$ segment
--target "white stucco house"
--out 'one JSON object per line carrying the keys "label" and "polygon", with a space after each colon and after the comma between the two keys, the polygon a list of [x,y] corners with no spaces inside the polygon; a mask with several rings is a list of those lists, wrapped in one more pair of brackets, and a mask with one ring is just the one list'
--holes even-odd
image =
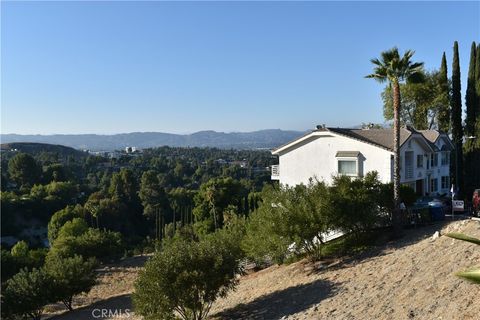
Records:
{"label": "white stucco house", "polygon": [[[284,185],[308,184],[310,179],[315,178],[330,183],[335,175],[342,174],[357,177],[361,177],[371,171],[377,171],[382,182],[387,183],[393,181],[393,129],[358,129],[336,128],[317,126],[316,130],[311,131],[303,136],[273,150],[272,154],[278,156],[279,164],[272,166],[272,179],[277,180]],[[434,130],[415,130],[410,127],[402,127],[400,133],[400,169],[401,183],[411,186],[420,195],[431,194],[429,195],[449,193],[450,188],[450,154],[453,150],[454,146],[447,134]]]}

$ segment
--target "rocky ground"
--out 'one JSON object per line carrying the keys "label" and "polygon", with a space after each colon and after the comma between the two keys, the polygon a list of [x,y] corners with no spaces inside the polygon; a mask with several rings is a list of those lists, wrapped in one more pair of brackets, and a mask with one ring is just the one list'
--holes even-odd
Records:
{"label": "rocky ground", "polygon": [[[480,247],[443,236],[447,232],[463,232],[480,238],[480,221],[464,220],[409,230],[401,240],[385,244],[352,258],[314,263],[303,261],[284,266],[275,266],[243,276],[236,291],[214,303],[211,313],[212,318],[219,319],[449,319],[480,319],[480,287],[453,276],[455,271],[474,266],[480,266]],[[92,310],[97,309],[131,309],[130,295],[135,277],[145,258],[137,257],[102,271],[99,283],[88,295],[81,296],[76,301],[77,306],[84,306],[74,311],[58,315],[54,319],[92,319]],[[432,237],[436,231],[440,231],[440,237]]]}

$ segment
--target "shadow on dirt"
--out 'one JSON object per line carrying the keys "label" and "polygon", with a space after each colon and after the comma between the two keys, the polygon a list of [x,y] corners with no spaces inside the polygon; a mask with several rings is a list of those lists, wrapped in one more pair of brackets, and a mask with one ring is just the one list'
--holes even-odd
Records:
{"label": "shadow on dirt", "polygon": [[123,295],[117,296],[102,300],[90,305],[83,307],[51,317],[48,319],[56,320],[99,319],[127,319],[131,318],[133,308],[130,294],[125,294]]}
{"label": "shadow on dirt", "polygon": [[326,298],[335,295],[335,285],[331,282],[323,280],[318,280],[311,283],[300,285],[282,290],[276,291],[267,295],[262,296],[246,304],[240,304],[232,308],[213,315],[213,318],[220,319],[278,319],[284,316],[293,314],[305,310]]}

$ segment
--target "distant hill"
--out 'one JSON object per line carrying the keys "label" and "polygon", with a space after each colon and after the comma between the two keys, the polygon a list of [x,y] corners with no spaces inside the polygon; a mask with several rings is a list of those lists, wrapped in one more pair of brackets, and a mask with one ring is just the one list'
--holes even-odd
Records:
{"label": "distant hill", "polygon": [[191,134],[184,135],[156,132],[140,132],[116,134],[112,135],[78,134],[32,135],[1,134],[1,142],[10,144],[17,142],[43,143],[61,145],[83,150],[86,149],[96,151],[104,150],[105,151],[123,149],[128,146],[134,146],[138,148],[147,148],[164,146],[181,147],[210,147],[244,149],[269,148],[277,147],[305,133],[298,131],[286,131],[278,129],[270,129],[251,132],[238,132],[228,133],[212,131],[202,131]]}
{"label": "distant hill", "polygon": [[51,153],[58,153],[60,156],[65,158],[69,156],[77,157],[84,157],[88,155],[87,153],[77,150],[71,147],[67,147],[62,145],[58,145],[42,143],[22,142],[13,142],[9,143],[1,143],[0,148],[3,151],[8,151],[15,150],[21,152],[33,154],[34,153],[46,152]]}

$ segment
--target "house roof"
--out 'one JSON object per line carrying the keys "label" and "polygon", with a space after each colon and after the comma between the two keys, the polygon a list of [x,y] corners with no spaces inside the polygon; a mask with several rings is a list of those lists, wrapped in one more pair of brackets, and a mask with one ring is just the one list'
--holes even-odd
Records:
{"label": "house roof", "polygon": [[433,143],[435,143],[438,138],[441,134],[442,133],[436,130],[420,130],[417,132],[419,132],[428,140]]}
{"label": "house roof", "polygon": [[[288,148],[302,141],[306,141],[307,138],[321,132],[328,132],[344,136],[370,144],[387,150],[392,152],[394,143],[393,134],[393,129],[358,129],[342,128],[320,127],[301,137],[279,147],[271,152],[275,153],[283,151],[283,149]],[[433,150],[438,150],[434,143],[440,135],[444,135],[443,133],[435,130],[426,130],[418,131],[409,126],[400,128],[400,145],[402,145],[413,135],[426,138],[423,140],[428,147]]]}
{"label": "house roof", "polygon": [[[393,138],[393,129],[358,129],[336,128],[325,128],[332,132],[349,137],[384,148],[384,149],[393,150],[394,139]],[[412,131],[405,128],[400,128],[400,146],[412,135]]]}
{"label": "house roof", "polygon": [[[450,151],[454,150],[454,146],[451,141],[448,137],[446,133],[440,131],[434,130],[420,130],[417,132],[420,132],[431,144],[435,144],[437,142],[438,138],[442,136],[446,138],[447,141],[448,139],[448,145],[449,146],[445,145],[440,149],[443,151],[447,150]],[[435,145],[436,150],[438,150],[438,149]]]}

